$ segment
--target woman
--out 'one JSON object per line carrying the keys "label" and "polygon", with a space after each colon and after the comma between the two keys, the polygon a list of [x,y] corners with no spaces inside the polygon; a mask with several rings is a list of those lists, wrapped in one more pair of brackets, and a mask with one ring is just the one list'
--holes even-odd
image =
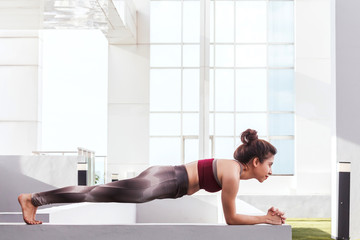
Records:
{"label": "woman", "polygon": [[211,192],[223,191],[221,195],[224,214],[227,224],[256,224],[260,223],[277,224],[281,224],[285,222],[284,213],[273,207],[269,209],[267,215],[261,216],[252,216],[236,214],[236,208],[235,204],[240,180],[245,180],[254,178],[261,182],[265,181],[272,173],[271,167],[274,161],[274,156],[277,152],[276,148],[267,141],[259,139],[256,131],[249,129],[240,134],[242,143],[234,153],[235,160],[219,159],[205,159],[179,166],[154,166],[147,169],[135,178],[113,182],[107,184],[94,186],[75,186],[62,188],[55,190],[46,192],[30,194],[21,194],[18,199],[22,209],[24,221],[28,224],[41,224],[42,222],[35,219],[36,210],[38,206],[55,203],[100,202],[113,202],[142,203],[156,199],[171,198],[177,198],[187,195],[191,195],[202,189]]}

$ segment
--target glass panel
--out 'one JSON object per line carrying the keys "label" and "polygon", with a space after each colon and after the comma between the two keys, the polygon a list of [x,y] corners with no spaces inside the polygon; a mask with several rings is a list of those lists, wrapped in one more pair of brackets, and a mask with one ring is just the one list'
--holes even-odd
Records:
{"label": "glass panel", "polygon": [[274,159],[274,163],[272,168],[273,174],[294,174],[294,140],[271,140],[271,143],[276,147],[278,151]]}
{"label": "glass panel", "polygon": [[181,65],[181,46],[179,45],[152,45],[151,47],[150,62],[151,67],[180,67]]}
{"label": "glass panel", "polygon": [[294,5],[293,1],[270,1],[269,4],[268,20],[269,36],[269,42],[294,42]]}
{"label": "glass panel", "polygon": [[184,113],[183,116],[183,135],[199,135],[199,114],[197,113]]}
{"label": "glass panel", "polygon": [[215,73],[215,105],[216,111],[234,111],[234,72],[233,70],[221,69],[217,69]]}
{"label": "glass panel", "polygon": [[181,123],[180,114],[174,113],[151,113],[150,116],[150,135],[153,136],[159,135],[162,136],[169,136],[180,135],[180,129]]}
{"label": "glass panel", "polygon": [[214,43],[214,31],[215,27],[214,18],[215,18],[214,7],[215,1],[210,1],[210,43]]}
{"label": "glass panel", "polygon": [[104,184],[105,182],[105,158],[101,157],[96,157],[95,160],[95,183],[96,185],[100,184]]}
{"label": "glass panel", "polygon": [[233,67],[234,65],[234,46],[232,45],[216,45],[215,48],[215,63],[214,63],[216,67]]}
{"label": "glass panel", "polygon": [[214,57],[215,49],[215,45],[210,45],[210,54],[209,52],[210,56],[210,62],[209,60],[210,67],[214,67],[214,61],[215,55]]}
{"label": "glass panel", "polygon": [[269,70],[269,111],[294,111],[294,71],[291,69],[286,69],[284,70]]}
{"label": "glass panel", "polygon": [[239,67],[266,67],[267,63],[266,52],[266,45],[239,45],[241,46],[236,46],[236,66]]}
{"label": "glass panel", "polygon": [[269,131],[271,136],[291,135],[294,135],[294,114],[269,114]]}
{"label": "glass panel", "polygon": [[248,128],[253,129],[254,129],[258,132],[258,136],[266,136],[267,134],[267,114],[265,113],[256,113],[252,114],[237,114],[236,119],[236,136],[240,136],[242,132],[248,129]]}
{"label": "glass panel", "polygon": [[183,45],[183,66],[186,67],[199,67],[200,65],[200,49],[199,45]]}
{"label": "glass panel", "polygon": [[266,17],[267,16],[266,9],[266,1],[237,1],[236,4],[236,42],[267,42],[266,36],[267,32]]}
{"label": "glass panel", "polygon": [[152,69],[150,72],[150,111],[181,111],[181,70],[167,69]]}
{"label": "glass panel", "polygon": [[208,156],[212,158],[213,156],[213,142],[211,138],[209,140],[209,151]]}
{"label": "glass panel", "polygon": [[270,45],[268,51],[269,51],[268,55],[269,59],[269,67],[293,67],[294,65],[294,46],[292,45]]}
{"label": "glass panel", "polygon": [[215,114],[211,113],[210,115],[209,113],[209,133],[210,135],[214,135],[214,120]]}
{"label": "glass panel", "polygon": [[193,42],[195,43],[200,42],[200,2],[198,1],[184,1],[183,4],[183,42]]}
{"label": "glass panel", "polygon": [[209,107],[210,111],[214,111],[214,70],[210,70],[209,73],[209,86],[210,90],[209,88],[210,93],[209,94]]}
{"label": "glass panel", "polygon": [[236,111],[266,111],[267,105],[267,84],[266,82],[267,74],[265,69],[241,69],[236,71]]}
{"label": "glass panel", "polygon": [[216,1],[215,6],[215,38],[216,42],[234,42],[234,2],[232,1]]}
{"label": "glass panel", "polygon": [[151,31],[150,32],[150,41],[154,43],[155,42],[181,42],[181,1],[150,1],[151,5],[150,24]]}
{"label": "glass panel", "polygon": [[216,137],[215,141],[214,158],[218,158],[233,159],[233,154],[235,150],[234,142],[234,138],[232,137],[225,138],[223,137]]}
{"label": "glass panel", "polygon": [[183,70],[183,111],[199,111],[199,98],[200,98],[199,94],[200,80],[199,82],[200,75],[199,70],[195,69],[187,69]]}
{"label": "glass panel", "polygon": [[234,114],[224,113],[217,113],[215,116],[215,134],[218,136],[234,136]]}
{"label": "glass panel", "polygon": [[185,164],[191,162],[198,160],[199,156],[199,140],[197,139],[185,139],[184,154],[184,162]]}
{"label": "glass panel", "polygon": [[176,138],[150,138],[150,165],[177,165],[181,164],[181,141],[180,137]]}

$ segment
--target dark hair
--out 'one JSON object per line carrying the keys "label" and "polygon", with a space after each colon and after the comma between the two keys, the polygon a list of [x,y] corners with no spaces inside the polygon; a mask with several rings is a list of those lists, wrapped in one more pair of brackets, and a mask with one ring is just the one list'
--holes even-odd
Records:
{"label": "dark hair", "polygon": [[258,139],[257,131],[252,129],[246,129],[241,135],[241,140],[243,144],[242,144],[235,150],[234,154],[234,158],[240,162],[246,164],[250,162],[253,158],[258,157],[260,162],[263,163],[266,159],[270,157],[269,154],[275,155],[277,153],[277,149],[270,143],[264,140],[260,139]]}

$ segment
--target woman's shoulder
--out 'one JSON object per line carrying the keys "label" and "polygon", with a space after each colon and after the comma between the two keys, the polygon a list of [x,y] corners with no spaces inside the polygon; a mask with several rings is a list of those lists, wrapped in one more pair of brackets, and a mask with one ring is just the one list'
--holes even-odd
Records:
{"label": "woman's shoulder", "polygon": [[220,171],[224,174],[229,175],[233,175],[237,177],[238,177],[238,173],[240,173],[240,166],[239,162],[233,159],[216,159],[217,161],[217,166]]}

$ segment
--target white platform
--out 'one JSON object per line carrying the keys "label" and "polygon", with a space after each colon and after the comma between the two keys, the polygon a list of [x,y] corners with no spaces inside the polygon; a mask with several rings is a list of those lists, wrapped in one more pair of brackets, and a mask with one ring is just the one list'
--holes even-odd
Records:
{"label": "white platform", "polygon": [[292,236],[290,225],[275,226],[269,225],[238,225],[238,226],[199,224],[144,224],[122,225],[55,225],[51,224],[35,225],[32,226],[23,224],[0,224],[1,240],[25,239],[48,240],[54,240],[73,239],[82,240],[99,239],[103,240],[124,239],[130,240],[134,239],[159,240],[175,240],[194,239],[199,240],[206,239],[216,239],[237,240],[241,239],[252,240],[291,240]]}

